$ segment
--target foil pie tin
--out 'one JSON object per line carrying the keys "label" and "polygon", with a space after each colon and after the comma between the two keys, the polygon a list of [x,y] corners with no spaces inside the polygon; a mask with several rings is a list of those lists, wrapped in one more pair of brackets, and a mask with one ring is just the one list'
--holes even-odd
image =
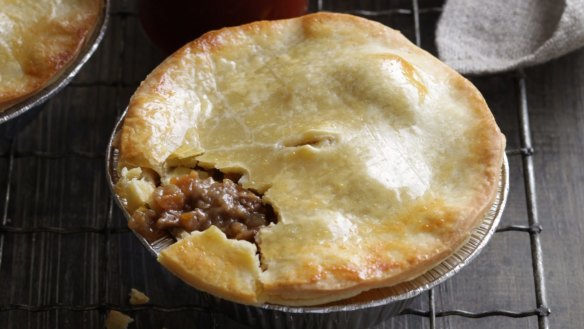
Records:
{"label": "foil pie tin", "polygon": [[0,136],[7,138],[12,138],[23,128],[39,114],[43,107],[41,105],[65,87],[78,73],[83,66],[89,59],[95,51],[103,38],[106,30],[109,19],[110,0],[103,0],[103,4],[95,26],[84,42],[76,57],[43,88],[16,101],[7,107],[0,111]]}
{"label": "foil pie tin", "polygon": [[[508,195],[509,167],[506,154],[501,169],[496,199],[482,221],[465,244],[441,263],[417,278],[391,287],[370,290],[350,299],[321,306],[295,307],[267,304],[259,306],[244,305],[217,298],[202,298],[210,303],[209,307],[253,328],[295,329],[306,328],[367,328],[401,312],[409,305],[413,298],[445,281],[457,273],[474,259],[488,243],[499,224]],[[117,172],[119,135],[126,112],[124,112],[118,121],[111,136],[106,154],[106,169],[109,186],[118,205],[128,220],[132,217],[124,208],[121,201],[115,193],[115,184],[118,178]],[[140,235],[135,234],[139,240],[153,256],[157,257],[159,252],[174,242],[173,238],[169,236],[151,243]],[[193,288],[194,294],[200,292]]]}

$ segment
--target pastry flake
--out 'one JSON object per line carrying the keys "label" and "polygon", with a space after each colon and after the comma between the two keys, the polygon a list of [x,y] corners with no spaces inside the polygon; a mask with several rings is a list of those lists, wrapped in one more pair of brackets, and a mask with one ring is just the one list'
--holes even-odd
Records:
{"label": "pastry flake", "polygon": [[134,288],[132,288],[129,294],[129,301],[131,305],[140,305],[147,304],[150,300],[150,298],[142,292]]}
{"label": "pastry flake", "polygon": [[108,313],[108,314],[105,321],[105,328],[108,329],[127,329],[130,323],[134,322],[134,319],[127,315],[118,311],[112,310]]}

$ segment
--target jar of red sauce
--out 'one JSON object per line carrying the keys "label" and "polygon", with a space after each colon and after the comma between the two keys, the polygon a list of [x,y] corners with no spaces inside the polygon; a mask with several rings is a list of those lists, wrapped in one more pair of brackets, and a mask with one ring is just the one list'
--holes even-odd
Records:
{"label": "jar of red sauce", "polygon": [[193,0],[139,0],[139,16],[144,29],[153,42],[162,49],[170,53],[208,31],[229,26],[234,26],[258,20],[268,20],[288,18],[299,16],[305,13],[307,9],[307,0],[205,0],[201,1]]}

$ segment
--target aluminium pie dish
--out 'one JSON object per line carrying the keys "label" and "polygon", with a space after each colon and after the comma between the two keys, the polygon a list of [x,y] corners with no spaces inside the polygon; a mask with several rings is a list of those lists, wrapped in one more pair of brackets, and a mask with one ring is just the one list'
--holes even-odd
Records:
{"label": "aluminium pie dish", "polygon": [[493,210],[501,207],[505,140],[480,93],[471,83],[389,27],[349,15],[321,13],[288,20],[256,23],[210,32],[171,55],[145,79],[131,100],[115,141],[114,192],[130,218],[130,226],[154,247],[160,263],[193,287],[237,303],[256,305],[312,306],[347,299],[374,289],[396,287],[423,276],[463,248]]}
{"label": "aluminium pie dish", "polygon": [[24,0],[20,1],[0,0],[0,72],[0,123],[4,123],[24,113],[43,102],[67,84],[75,75],[95,50],[105,31],[109,0]]}

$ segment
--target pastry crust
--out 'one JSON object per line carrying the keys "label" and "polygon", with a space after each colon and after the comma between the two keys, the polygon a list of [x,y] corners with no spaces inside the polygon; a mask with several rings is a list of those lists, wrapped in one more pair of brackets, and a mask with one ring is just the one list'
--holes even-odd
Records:
{"label": "pastry crust", "polygon": [[[121,132],[120,167],[151,169],[163,177],[175,166],[198,166],[243,174],[239,184],[263,194],[263,200],[274,208],[278,223],[262,228],[256,237],[259,257],[253,243],[229,240],[216,228],[193,233],[163,251],[158,261],[191,285],[228,299],[250,304],[314,305],[347,298],[369,289],[392,285],[414,278],[436,265],[459,247],[480,222],[494,200],[506,142],[482,96],[472,84],[437,59],[412,44],[398,32],[376,22],[344,14],[318,13],[295,19],[256,23],[210,32],[174,53],[150,74],[132,97]],[[262,259],[254,266],[248,257]]]}
{"label": "pastry crust", "polygon": [[41,89],[54,79],[70,62],[78,53],[86,38],[95,27],[100,11],[103,7],[103,0],[0,0],[0,67],[0,111],[30,94]]}

